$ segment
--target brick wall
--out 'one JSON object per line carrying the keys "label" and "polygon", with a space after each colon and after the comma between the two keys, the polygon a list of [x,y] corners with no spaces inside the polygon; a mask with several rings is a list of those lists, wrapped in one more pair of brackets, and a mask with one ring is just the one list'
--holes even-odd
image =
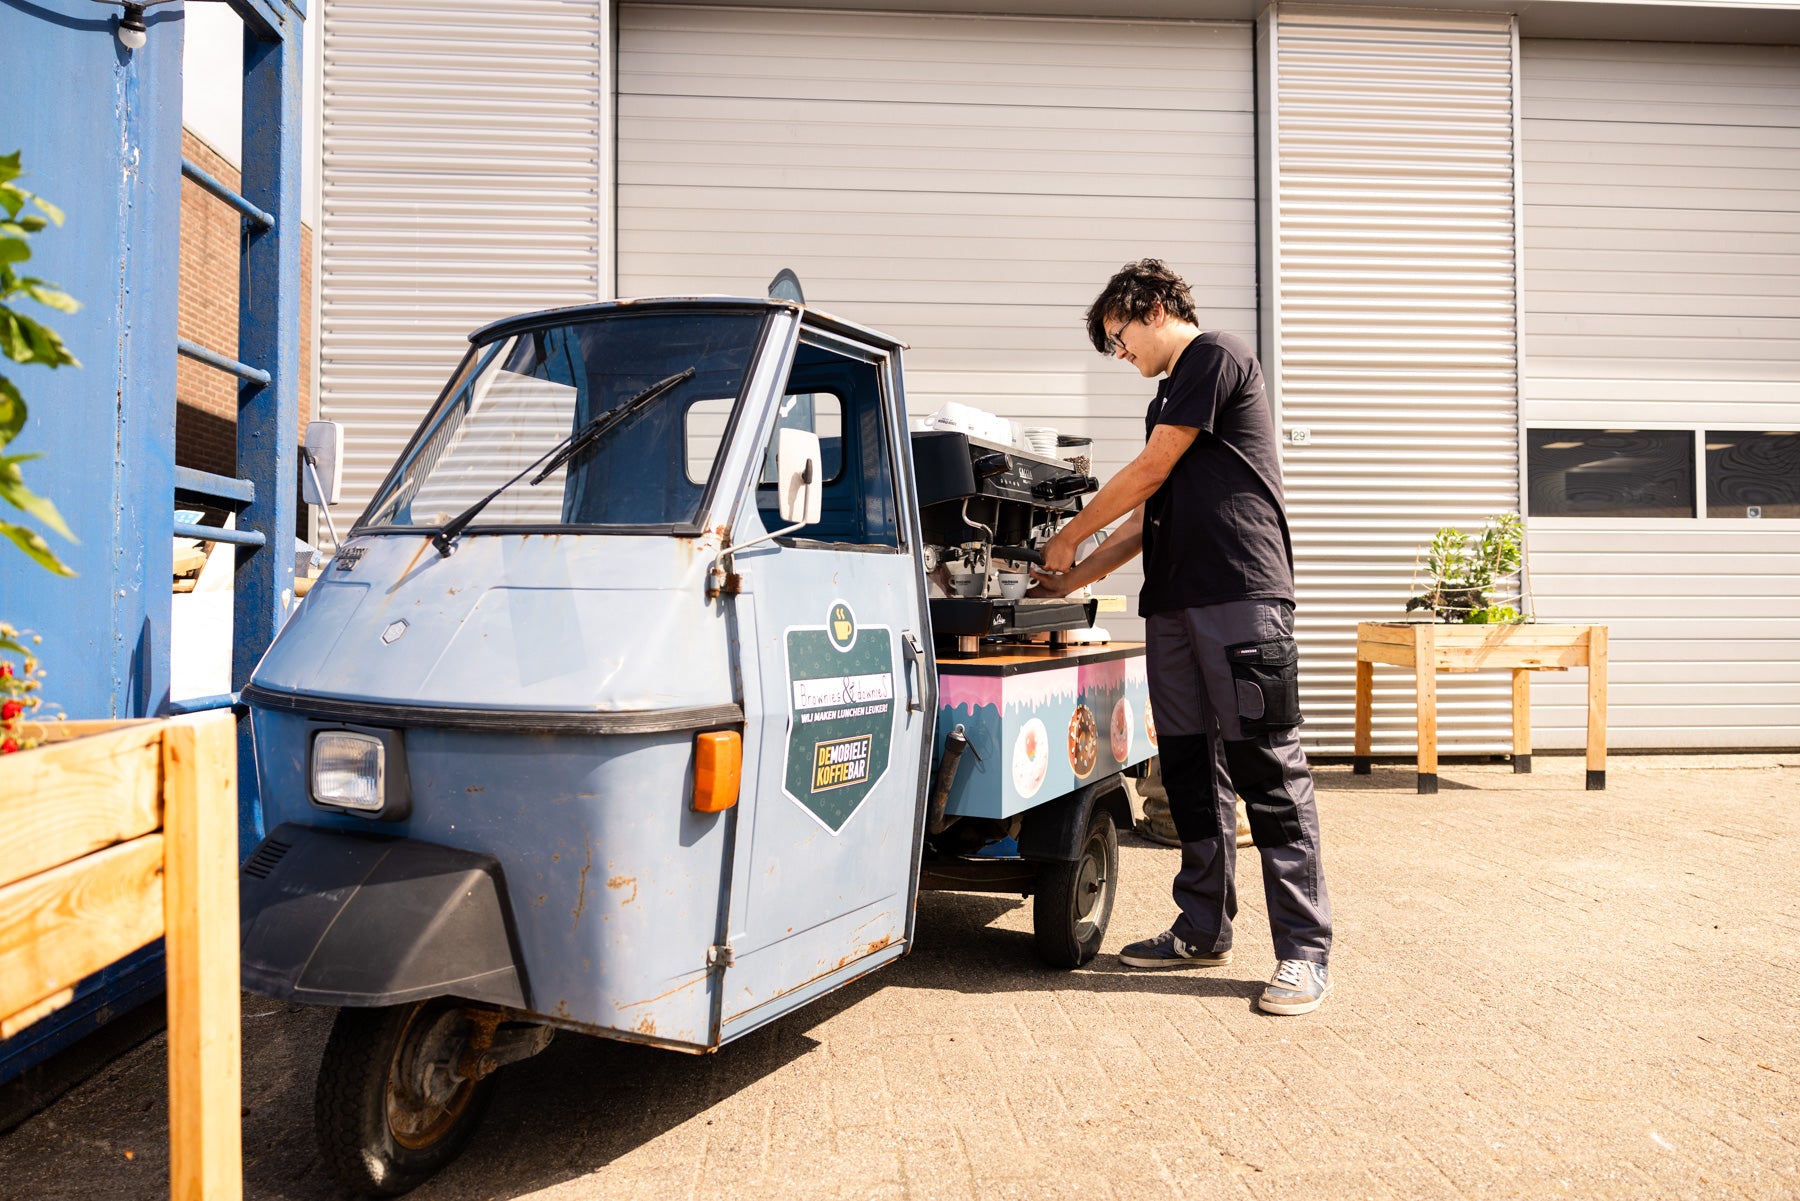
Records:
{"label": "brick wall", "polygon": [[[182,180],[178,335],[231,358],[238,358],[237,322],[242,219],[239,213],[186,179]],[[176,464],[227,476],[236,475],[236,378],[180,356],[177,369]],[[311,411],[313,230],[303,225],[301,259],[300,427],[296,436],[301,436]],[[240,185],[240,173],[193,133],[183,130],[183,155],[235,191]]]}

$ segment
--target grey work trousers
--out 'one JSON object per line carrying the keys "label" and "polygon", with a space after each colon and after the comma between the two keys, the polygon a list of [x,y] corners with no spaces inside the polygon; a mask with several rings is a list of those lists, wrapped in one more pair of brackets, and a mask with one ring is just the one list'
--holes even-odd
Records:
{"label": "grey work trousers", "polygon": [[1330,906],[1322,869],[1320,834],[1311,775],[1298,735],[1297,659],[1292,638],[1292,608],[1286,602],[1251,600],[1153,614],[1146,621],[1148,681],[1164,782],[1181,843],[1181,864],[1172,889],[1179,912],[1173,931],[1187,944],[1210,952],[1232,946],[1232,921],[1237,912],[1235,813],[1237,795],[1243,796],[1262,864],[1265,899],[1277,958],[1328,962],[1331,939]]}

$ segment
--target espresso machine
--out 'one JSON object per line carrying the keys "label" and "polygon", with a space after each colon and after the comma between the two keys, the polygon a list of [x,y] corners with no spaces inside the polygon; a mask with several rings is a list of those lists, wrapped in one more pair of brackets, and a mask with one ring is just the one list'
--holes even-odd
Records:
{"label": "espresso machine", "polygon": [[912,452],[925,541],[923,552],[929,583],[929,606],[937,653],[945,658],[972,657],[997,644],[1049,632],[1053,643],[1061,643],[1066,632],[1092,626],[1098,602],[1080,598],[1027,598],[1030,565],[1042,563],[1040,547],[1082,506],[1082,498],[1098,489],[1098,481],[1070,462],[975,437],[961,431],[935,430],[912,433]]}

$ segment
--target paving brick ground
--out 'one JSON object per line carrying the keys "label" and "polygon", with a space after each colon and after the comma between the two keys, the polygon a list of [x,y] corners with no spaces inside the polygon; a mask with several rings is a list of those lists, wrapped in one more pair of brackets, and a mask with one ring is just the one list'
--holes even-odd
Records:
{"label": "paving brick ground", "polygon": [[[1608,792],[1584,792],[1580,759],[1539,756],[1537,775],[1516,777],[1504,766],[1446,764],[1439,795],[1418,797],[1405,770],[1320,769],[1321,806],[1337,925],[1336,994],[1314,1016],[1278,1019],[1256,1013],[1252,999],[1272,966],[1251,858],[1236,964],[1220,971],[1143,974],[1118,966],[1116,948],[1167,924],[1173,853],[1127,836],[1121,858],[1121,896],[1104,952],[1087,971],[1051,974],[1034,962],[1028,906],[1006,898],[935,894],[921,900],[918,949],[907,959],[705,1060],[570,1036],[504,1075],[493,1109],[466,1157],[414,1196],[424,1201],[500,1198],[1131,1198],[1800,1197],[1800,872],[1800,756],[1613,759]],[[167,1193],[164,1046],[156,1039],[0,1141],[0,1196],[74,1200],[155,1198]],[[337,1196],[311,1149],[311,1087],[330,1015],[245,997],[246,1197],[304,1201]]]}

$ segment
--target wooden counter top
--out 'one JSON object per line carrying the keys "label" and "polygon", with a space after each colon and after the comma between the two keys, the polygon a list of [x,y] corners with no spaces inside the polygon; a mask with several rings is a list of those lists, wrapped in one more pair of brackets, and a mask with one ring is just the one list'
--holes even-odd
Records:
{"label": "wooden counter top", "polygon": [[1144,643],[1113,641],[1101,644],[1080,644],[1062,647],[1032,644],[1011,645],[971,658],[936,659],[939,674],[1003,676],[1137,657],[1144,655]]}

